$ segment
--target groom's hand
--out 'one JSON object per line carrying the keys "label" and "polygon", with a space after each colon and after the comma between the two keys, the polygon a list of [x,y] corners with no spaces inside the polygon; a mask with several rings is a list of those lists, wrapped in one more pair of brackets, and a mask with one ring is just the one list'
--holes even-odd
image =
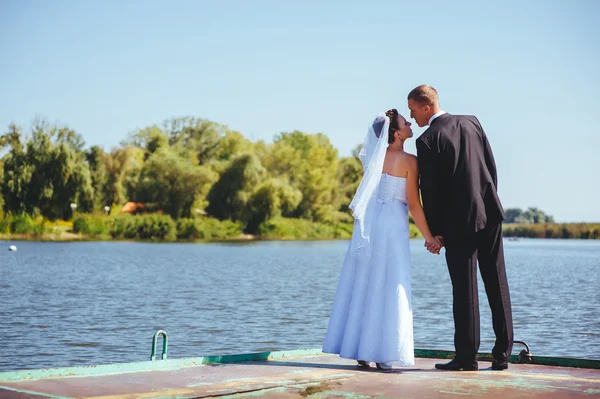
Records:
{"label": "groom's hand", "polygon": [[433,239],[425,242],[425,246],[430,253],[434,254],[439,254],[442,245],[438,238],[439,237],[434,237]]}
{"label": "groom's hand", "polygon": [[445,245],[444,240],[442,236],[436,236],[433,238],[437,239],[440,244],[441,247],[444,247]]}

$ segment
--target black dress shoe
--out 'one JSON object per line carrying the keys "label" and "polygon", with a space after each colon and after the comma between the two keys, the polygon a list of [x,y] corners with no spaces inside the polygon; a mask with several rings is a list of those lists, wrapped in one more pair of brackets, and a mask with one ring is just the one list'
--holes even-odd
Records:
{"label": "black dress shoe", "polygon": [[494,358],[492,361],[492,364],[491,369],[494,370],[506,370],[508,367],[508,359],[498,359]]}
{"label": "black dress shoe", "polygon": [[447,363],[437,364],[435,366],[436,369],[454,371],[473,371],[478,370],[478,362],[474,360],[467,362],[458,361],[456,358],[451,361]]}

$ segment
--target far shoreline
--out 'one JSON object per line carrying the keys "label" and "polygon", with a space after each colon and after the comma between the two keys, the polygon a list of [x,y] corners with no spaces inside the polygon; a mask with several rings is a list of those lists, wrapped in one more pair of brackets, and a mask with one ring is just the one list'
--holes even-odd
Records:
{"label": "far shoreline", "polygon": [[[354,226],[350,221],[327,223],[315,222],[307,219],[275,217],[262,222],[251,234],[246,231],[242,223],[206,217],[174,220],[168,215],[155,214],[106,216],[96,215],[82,215],[70,220],[49,221],[41,217],[34,218],[24,215],[9,215],[0,220],[0,240],[7,241],[68,242],[110,242],[114,241],[131,242],[178,243],[215,243],[265,241],[313,241],[346,240],[351,239]],[[505,223],[502,227],[502,236],[510,240],[517,240],[525,238],[569,239],[595,240],[600,239],[600,223]],[[410,238],[423,238],[415,224],[409,223]]]}
{"label": "far shoreline", "polygon": [[[89,236],[81,234],[69,233],[63,233],[62,235],[50,234],[40,236],[28,234],[0,234],[0,242],[38,242],[59,243],[90,242],[126,242],[167,244],[172,243],[187,244],[206,243],[243,243],[247,242],[292,241],[347,241],[351,239],[347,237],[321,237],[317,238],[299,237],[274,237],[245,234],[236,237],[213,239],[174,240],[148,239],[140,239],[112,238],[109,236]],[[506,235],[502,237],[508,241],[533,240],[544,239],[548,240],[589,241],[595,242],[599,238],[561,237],[534,237]],[[410,237],[410,239],[422,239],[422,237]]]}

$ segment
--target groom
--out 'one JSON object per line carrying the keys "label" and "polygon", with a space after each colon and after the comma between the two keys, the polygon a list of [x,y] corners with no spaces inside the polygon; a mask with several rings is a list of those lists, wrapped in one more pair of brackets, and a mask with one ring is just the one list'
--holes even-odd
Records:
{"label": "groom", "polygon": [[[420,127],[430,126],[416,141],[423,205],[427,221],[432,232],[446,248],[446,260],[453,288],[453,309],[455,329],[454,341],[456,353],[454,360],[444,364],[436,364],[436,368],[444,370],[478,370],[476,358],[480,343],[480,326],[477,281],[477,261],[481,273],[491,310],[496,341],[492,351],[493,357],[492,370],[508,369],[508,357],[512,351],[513,339],[512,313],[504,260],[501,230],[504,212],[497,194],[497,179],[496,168],[491,148],[481,125],[476,117],[451,115],[440,109],[437,92],[432,86],[420,85],[408,94],[408,104],[412,117]],[[427,248],[434,253],[436,248]]]}

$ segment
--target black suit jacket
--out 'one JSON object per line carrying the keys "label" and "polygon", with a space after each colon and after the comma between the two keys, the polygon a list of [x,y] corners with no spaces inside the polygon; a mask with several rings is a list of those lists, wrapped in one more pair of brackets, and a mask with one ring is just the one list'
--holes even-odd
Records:
{"label": "black suit jacket", "polygon": [[481,124],[475,116],[463,116],[444,114],[435,119],[430,126],[416,141],[422,198],[425,215],[432,234],[443,236],[445,241],[456,241],[467,237],[493,223],[497,224],[505,218],[503,209],[497,193],[497,176],[496,167],[492,151]]}

